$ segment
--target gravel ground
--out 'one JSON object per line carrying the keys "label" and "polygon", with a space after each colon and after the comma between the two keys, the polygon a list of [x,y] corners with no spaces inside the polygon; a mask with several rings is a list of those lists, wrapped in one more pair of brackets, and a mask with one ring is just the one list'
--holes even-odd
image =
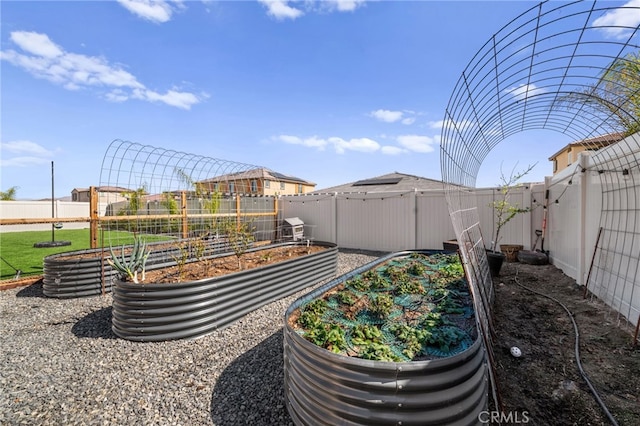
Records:
{"label": "gravel ground", "polygon": [[[308,292],[310,288],[256,310],[227,328],[196,340],[149,343],[132,342],[117,338],[111,331],[111,296],[61,300],[43,297],[41,283],[0,292],[0,424],[55,425],[93,424],[114,425],[292,425],[285,406],[283,379],[283,314],[292,302]],[[377,258],[378,253],[362,253],[341,251],[338,256],[338,275]]]}

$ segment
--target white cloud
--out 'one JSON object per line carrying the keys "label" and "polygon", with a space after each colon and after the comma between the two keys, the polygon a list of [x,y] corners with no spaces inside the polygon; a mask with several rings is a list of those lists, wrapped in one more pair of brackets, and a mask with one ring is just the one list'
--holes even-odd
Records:
{"label": "white cloud", "polygon": [[0,142],[0,149],[4,152],[14,154],[18,154],[18,156],[6,158],[6,155],[2,155],[2,160],[0,160],[1,167],[24,167],[34,165],[44,164],[50,161],[50,159],[53,155],[53,152],[36,143],[29,141],[22,140],[20,141]]}
{"label": "white cloud", "polygon": [[338,137],[332,137],[325,139],[314,136],[309,138],[302,138],[290,135],[280,135],[272,138],[272,140],[280,141],[286,143],[298,145],[323,150],[327,147],[332,147],[338,154],[342,154],[347,151],[370,152],[374,152],[380,149],[380,144],[372,139],[366,138],[353,138],[348,140]]}
{"label": "white cloud", "polygon": [[391,123],[396,122],[402,119],[403,115],[403,111],[395,111],[379,109],[370,113],[370,115],[380,121]]}
{"label": "white cloud", "polygon": [[365,4],[367,0],[324,0],[320,3],[324,5],[330,10],[336,10],[340,12],[348,12],[356,10],[359,7]]}
{"label": "white cloud", "polygon": [[26,167],[30,166],[46,164],[50,162],[50,160],[44,158],[36,157],[23,156],[19,157],[15,157],[7,159],[0,159],[0,166],[5,167]]}
{"label": "white cloud", "polygon": [[457,129],[460,130],[470,127],[473,124],[467,120],[463,120],[455,122],[448,119],[446,120],[431,121],[428,123],[428,127],[434,129],[443,129],[441,128],[452,126]]}
{"label": "white cloud", "polygon": [[[594,20],[592,25],[603,31],[609,36],[620,39],[628,37],[632,32],[640,23],[640,0],[631,0],[619,8],[613,10],[608,12]],[[630,7],[636,9],[625,9],[625,7]]]}
{"label": "white cloud", "polygon": [[397,111],[391,110],[379,109],[369,113],[368,115],[382,122],[391,123],[399,122],[405,125],[409,125],[413,124],[416,120],[416,115],[420,115],[416,112],[409,110]]}
{"label": "white cloud", "polygon": [[322,150],[325,148],[328,143],[325,139],[320,139],[315,136],[309,138],[303,139],[296,136],[286,135],[281,135],[273,139],[278,140],[287,143],[300,145],[308,147],[313,147]]}
{"label": "white cloud", "polygon": [[4,143],[0,143],[0,146],[2,150],[14,153],[29,154],[39,156],[49,156],[53,155],[53,152],[47,149],[36,143],[29,141],[21,140],[23,141],[13,141]]}
{"label": "white cloud", "polygon": [[257,0],[266,7],[268,15],[273,17],[278,20],[284,20],[289,19],[294,20],[302,16],[306,13],[311,13],[316,12],[320,13],[343,12],[352,12],[364,5],[368,0]]}
{"label": "white cloud", "polygon": [[46,58],[54,58],[62,55],[63,53],[62,49],[50,40],[46,35],[33,32],[11,32],[10,39],[24,50],[29,53]]}
{"label": "white cloud", "polygon": [[155,23],[161,23],[168,22],[171,18],[173,13],[173,9],[171,5],[168,1],[160,0],[117,0],[120,4],[132,13],[142,18]]}
{"label": "white cloud", "polygon": [[[165,94],[161,94],[152,90],[146,89],[143,90],[139,89],[134,89],[131,97],[152,102],[160,102],[165,104],[183,109],[189,110],[191,106],[200,102],[200,98],[192,93],[186,92],[181,92],[174,90],[168,90]],[[200,95],[204,98],[207,95]]]}
{"label": "white cloud", "polygon": [[443,120],[439,120],[437,121],[430,121],[428,124],[429,127],[433,129],[441,129],[444,127],[445,121]]}
{"label": "white cloud", "polygon": [[305,13],[300,10],[290,6],[288,0],[257,0],[261,3],[266,6],[267,10],[267,14],[279,20],[290,19],[295,19],[303,15]]}
{"label": "white cloud", "polygon": [[505,93],[513,95],[517,100],[524,100],[528,98],[533,96],[538,95],[545,93],[545,90],[537,87],[533,84],[522,84],[516,87],[511,88],[504,91]]}
{"label": "white cloud", "polygon": [[437,143],[435,139],[427,136],[413,135],[404,135],[402,136],[398,136],[397,141],[401,146],[411,151],[422,153],[426,153],[435,151],[433,145]]}
{"label": "white cloud", "polygon": [[327,148],[333,148],[336,153],[343,154],[348,151],[364,152],[367,153],[379,152],[386,155],[396,155],[405,154],[411,152],[426,153],[433,152],[441,139],[439,135],[432,137],[416,135],[404,135],[396,137],[395,142],[399,145],[386,145],[382,146],[379,142],[369,138],[358,138],[346,139],[339,137],[319,138],[315,136],[307,138],[303,138],[292,135],[279,135],[271,138],[271,140],[323,150]]}
{"label": "white cloud", "polygon": [[380,149],[383,154],[392,155],[397,155],[405,153],[409,152],[408,151],[408,150],[395,146],[384,146]]}
{"label": "white cloud", "polygon": [[42,78],[62,86],[68,90],[75,90],[93,88],[104,88],[108,90],[104,96],[107,100],[122,102],[131,98],[139,99],[151,102],[161,102],[168,105],[188,110],[194,105],[202,101],[208,95],[204,94],[197,95],[189,92],[182,92],[174,88],[162,94],[147,88],[133,75],[118,65],[110,64],[106,59],[67,52],[51,41],[47,35],[33,32],[18,31],[11,33],[11,39],[24,53],[13,50],[6,50],[0,51],[0,59],[4,60],[23,69],[38,78]]}
{"label": "white cloud", "polygon": [[108,100],[112,102],[123,102],[128,100],[130,95],[126,92],[122,90],[118,89],[114,89],[106,94],[105,97]]}
{"label": "white cloud", "polygon": [[348,150],[363,152],[372,152],[376,151],[380,148],[380,144],[375,141],[371,139],[365,138],[356,138],[348,140],[343,139],[338,137],[332,137],[327,140],[334,146],[337,153],[341,154]]}

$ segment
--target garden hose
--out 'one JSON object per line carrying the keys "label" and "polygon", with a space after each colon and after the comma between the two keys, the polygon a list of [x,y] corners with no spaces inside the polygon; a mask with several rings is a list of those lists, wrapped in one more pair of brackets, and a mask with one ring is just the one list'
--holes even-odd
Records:
{"label": "garden hose", "polygon": [[559,304],[567,313],[573,324],[575,335],[575,357],[577,366],[582,377],[588,386],[591,392],[612,425],[619,426],[616,420],[610,412],[594,387],[591,383],[587,375],[582,366],[579,353],[579,332],[578,327],[570,310],[560,301],[552,297],[524,286],[518,280],[518,270],[516,267],[516,272],[514,280],[517,285],[530,292],[547,298]]}

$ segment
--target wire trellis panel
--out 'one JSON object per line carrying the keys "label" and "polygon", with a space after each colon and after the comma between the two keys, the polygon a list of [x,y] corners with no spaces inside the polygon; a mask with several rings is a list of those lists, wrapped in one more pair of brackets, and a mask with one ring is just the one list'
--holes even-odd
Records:
{"label": "wire trellis panel", "polygon": [[[639,40],[640,6],[637,2],[584,1],[564,2],[545,1],[519,15],[492,36],[473,57],[458,80],[445,111],[441,140],[441,167],[451,219],[472,284],[476,292],[485,295],[477,300],[481,329],[490,337],[492,281],[489,273],[483,233],[480,229],[475,196],[469,188],[475,187],[480,167],[489,153],[510,136],[530,130],[552,130],[568,136],[580,144],[580,150],[592,151],[593,164],[608,164],[599,173],[603,194],[600,222],[604,230],[600,245],[609,255],[595,257],[595,272],[592,277],[602,288],[599,294],[612,294],[613,305],[625,306],[618,299],[638,296],[640,283],[637,251],[640,227],[638,191],[640,148],[640,49]],[[617,155],[618,148],[600,149],[615,142],[624,145],[624,155]],[[488,346],[491,351],[491,338],[487,337]]]}
{"label": "wire trellis panel", "polygon": [[218,159],[119,140],[114,140],[108,148],[103,159],[99,188],[100,201],[105,207],[106,215],[100,218],[102,230],[107,232],[106,239],[111,246],[119,245],[121,241],[130,241],[130,234],[145,235],[163,239],[180,240],[190,238],[219,239],[225,224],[246,225],[251,229],[256,241],[276,241],[277,198],[269,194],[269,187],[278,187],[277,177],[264,167]]}

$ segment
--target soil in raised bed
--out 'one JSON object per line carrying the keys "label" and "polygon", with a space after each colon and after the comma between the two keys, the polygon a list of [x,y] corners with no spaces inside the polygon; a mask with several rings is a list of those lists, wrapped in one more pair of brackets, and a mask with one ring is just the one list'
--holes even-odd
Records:
{"label": "soil in raised bed", "polygon": [[173,266],[146,272],[145,283],[168,283],[185,282],[214,277],[265,266],[323,251],[329,248],[321,246],[312,245],[308,246],[287,246],[264,249],[243,254],[240,259],[240,268],[236,254],[223,257],[205,260],[199,260],[187,263],[182,266]]}

